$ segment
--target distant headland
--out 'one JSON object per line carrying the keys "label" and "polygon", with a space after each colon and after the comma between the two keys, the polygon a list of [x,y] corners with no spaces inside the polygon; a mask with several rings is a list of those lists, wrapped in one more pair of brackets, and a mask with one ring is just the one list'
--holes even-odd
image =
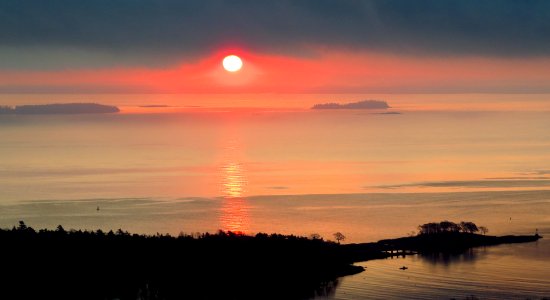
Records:
{"label": "distant headland", "polygon": [[28,105],[13,106],[0,106],[0,114],[8,114],[31,115],[40,115],[63,114],[93,114],[116,113],[120,112],[119,108],[115,106],[105,105],[94,103],[61,103],[57,104]]}
{"label": "distant headland", "polygon": [[316,104],[310,109],[368,109],[373,109],[371,110],[380,109],[386,109],[391,108],[386,101],[376,100],[365,100],[361,101],[348,103],[332,103]]}

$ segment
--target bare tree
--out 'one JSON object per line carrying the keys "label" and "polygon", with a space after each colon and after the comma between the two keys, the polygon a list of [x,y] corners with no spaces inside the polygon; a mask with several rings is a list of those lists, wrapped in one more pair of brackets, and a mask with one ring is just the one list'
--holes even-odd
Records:
{"label": "bare tree", "polygon": [[333,234],[334,237],[339,244],[340,244],[340,242],[346,239],[345,235],[340,232],[337,232]]}
{"label": "bare tree", "polygon": [[462,221],[460,224],[460,226],[463,232],[472,233],[478,232],[479,230],[475,223],[471,222],[466,222]]}
{"label": "bare tree", "polygon": [[484,226],[480,226],[479,229],[480,232],[484,235],[489,232],[488,228]]}
{"label": "bare tree", "polygon": [[315,240],[321,240],[322,238],[323,237],[319,234],[317,233],[313,233],[310,235],[310,239]]}

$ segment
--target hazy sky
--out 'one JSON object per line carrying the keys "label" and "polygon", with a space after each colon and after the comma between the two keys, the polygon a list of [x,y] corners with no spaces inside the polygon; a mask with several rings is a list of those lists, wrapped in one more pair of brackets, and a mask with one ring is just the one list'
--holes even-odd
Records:
{"label": "hazy sky", "polygon": [[[368,1],[320,0],[284,1],[156,0],[93,0],[85,1],[63,0],[6,0],[0,2],[0,92],[253,92],[508,92],[550,92],[550,1],[495,1],[461,0],[402,1],[392,0]],[[232,53],[240,55],[246,63],[241,71],[229,74],[221,69],[221,58]]]}

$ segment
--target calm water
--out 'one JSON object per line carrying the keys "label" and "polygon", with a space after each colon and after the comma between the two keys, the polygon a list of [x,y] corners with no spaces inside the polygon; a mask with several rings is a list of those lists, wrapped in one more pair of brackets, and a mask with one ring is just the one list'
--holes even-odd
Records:
{"label": "calm water", "polygon": [[[495,247],[476,248],[467,253],[461,255],[445,257],[432,257],[410,256],[405,258],[380,260],[371,261],[358,264],[367,268],[365,272],[352,276],[342,278],[333,294],[327,297],[320,297],[316,299],[465,299],[471,295],[481,299],[547,299],[550,295],[550,281],[548,275],[550,248],[550,240],[541,240],[535,243],[516,245],[503,245]],[[398,269],[405,265],[407,270]]]}
{"label": "calm water", "polygon": [[[188,111],[173,113],[150,113],[136,108],[132,113],[95,116],[0,116],[0,227],[10,227],[22,219],[35,228],[47,227],[123,229],[144,233],[212,232],[219,229],[248,232],[275,232],[304,235],[318,233],[329,239],[334,232],[341,231],[347,236],[346,242],[364,242],[410,234],[418,224],[446,219],[454,221],[469,220],[488,227],[491,234],[532,234],[537,228],[542,235],[550,235],[550,112],[405,111],[401,114],[387,115],[356,111],[324,112],[295,109],[270,111],[264,109]],[[420,257],[366,262],[367,272],[341,279],[332,298],[345,299],[410,297],[415,298],[463,298],[471,294],[484,298],[550,297],[550,244],[544,240],[538,243],[477,249],[465,256],[440,260]],[[398,270],[402,264],[409,267],[407,271]]]}
{"label": "calm water", "polygon": [[386,192],[427,192],[550,189],[550,112],[411,112],[398,115],[385,115],[351,111],[326,112],[312,111],[242,111],[160,114],[131,114],[72,116],[1,116],[0,121],[0,181],[2,185],[2,203],[26,200],[149,197],[243,197],[255,195],[336,194]]}

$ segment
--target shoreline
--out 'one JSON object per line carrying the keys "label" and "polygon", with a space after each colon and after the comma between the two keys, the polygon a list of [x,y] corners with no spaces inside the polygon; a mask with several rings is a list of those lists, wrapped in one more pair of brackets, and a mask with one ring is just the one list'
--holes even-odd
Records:
{"label": "shoreline", "polygon": [[[221,231],[216,234],[182,235],[175,237],[168,235],[145,235],[131,234],[120,229],[114,232],[72,230],[66,231],[61,225],[55,230],[42,229],[37,231],[21,222],[17,228],[0,230],[0,240],[3,246],[0,252],[4,257],[10,257],[15,263],[7,266],[5,272],[13,275],[6,282],[5,295],[31,298],[53,296],[58,299],[135,299],[136,291],[146,290],[162,295],[162,299],[179,299],[191,296],[208,299],[232,295],[228,298],[251,299],[304,299],[327,292],[327,286],[335,288],[340,277],[360,273],[365,269],[353,263],[393,256],[452,250],[447,246],[452,245],[454,250],[507,243],[519,243],[536,241],[542,236],[486,236],[470,233],[448,233],[383,240],[374,243],[344,244],[292,235],[268,234],[261,233],[253,236]],[[56,270],[57,277],[51,277],[52,270]],[[217,290],[212,290],[211,286],[218,286]],[[271,295],[265,295],[265,291],[271,291]],[[449,245],[450,240],[459,241]]]}

